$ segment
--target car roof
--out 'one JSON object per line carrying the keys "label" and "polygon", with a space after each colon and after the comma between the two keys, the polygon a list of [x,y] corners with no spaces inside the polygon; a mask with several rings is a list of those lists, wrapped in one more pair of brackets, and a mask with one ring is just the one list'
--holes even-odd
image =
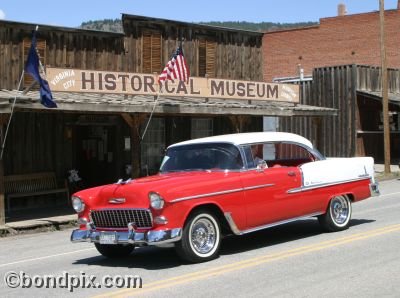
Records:
{"label": "car roof", "polygon": [[303,145],[312,149],[313,147],[311,142],[305,138],[299,135],[290,133],[280,132],[252,132],[248,133],[242,133],[222,135],[208,137],[190,140],[174,144],[169,147],[203,143],[217,143],[221,142],[226,143],[230,143],[236,145],[252,144],[256,143],[271,142],[292,142],[299,143]]}

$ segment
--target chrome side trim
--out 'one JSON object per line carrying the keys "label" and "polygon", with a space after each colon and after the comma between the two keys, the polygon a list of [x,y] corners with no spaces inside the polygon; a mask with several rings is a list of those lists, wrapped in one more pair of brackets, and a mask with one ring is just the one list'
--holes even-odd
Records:
{"label": "chrome side trim", "polygon": [[273,184],[263,184],[265,185],[260,185],[247,187],[235,189],[228,190],[210,193],[207,193],[198,195],[183,197],[181,198],[177,198],[173,200],[171,200],[171,203],[174,203],[187,200],[198,199],[206,197],[215,196],[232,193],[244,191],[248,190],[252,190],[256,189],[270,187],[275,185]]}
{"label": "chrome side trim", "polygon": [[319,212],[306,215],[289,219],[272,223],[256,227],[241,231],[238,229],[232,217],[230,212],[225,212],[224,215],[232,231],[235,235],[241,235],[261,230],[269,228],[276,226],[281,225],[299,220],[317,216],[323,214],[323,212]]}
{"label": "chrome side trim", "polygon": [[241,232],[237,227],[232,217],[231,212],[225,212],[224,215],[232,231],[235,235],[241,235]]}
{"label": "chrome side trim", "polygon": [[365,180],[370,179],[369,175],[368,177],[359,178],[346,180],[335,182],[328,183],[324,183],[308,186],[303,186],[301,187],[288,190],[287,193],[289,194],[307,191],[320,188],[323,188],[336,185],[353,182]]}
{"label": "chrome side trim", "polygon": [[271,187],[275,185],[276,184],[263,184],[265,185],[260,185],[248,187],[245,187],[244,190],[252,190],[262,188]]}
{"label": "chrome side trim", "polygon": [[216,192],[203,194],[199,195],[190,196],[179,198],[177,198],[173,200],[170,201],[173,203],[188,200],[197,199],[206,197],[210,196],[214,196],[226,194],[243,191],[243,188],[238,188],[240,189],[235,189],[223,191]]}

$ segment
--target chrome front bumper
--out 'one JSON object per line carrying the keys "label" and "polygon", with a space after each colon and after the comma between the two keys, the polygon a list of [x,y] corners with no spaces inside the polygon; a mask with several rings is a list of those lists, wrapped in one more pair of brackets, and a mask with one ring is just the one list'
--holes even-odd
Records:
{"label": "chrome front bumper", "polygon": [[370,186],[371,197],[372,196],[379,196],[380,194],[379,187],[377,182],[373,183],[370,183],[369,187]]}
{"label": "chrome front bumper", "polygon": [[103,236],[105,236],[109,239],[113,239],[111,243],[107,242],[102,244],[125,244],[148,245],[161,245],[173,242],[179,241],[181,239],[182,231],[181,227],[169,230],[151,231],[140,233],[133,230],[123,231],[108,231],[84,230],[78,229],[73,231],[71,235],[71,242],[85,242],[102,243],[102,238],[107,238]]}

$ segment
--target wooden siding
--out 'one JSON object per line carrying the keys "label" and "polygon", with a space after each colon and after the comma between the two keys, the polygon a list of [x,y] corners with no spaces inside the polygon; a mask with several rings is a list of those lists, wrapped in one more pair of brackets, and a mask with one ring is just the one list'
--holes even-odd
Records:
{"label": "wooden siding", "polygon": [[[37,36],[39,48],[45,41],[45,48],[40,48],[39,50],[45,66],[76,68],[81,69],[88,69],[121,71],[125,71],[124,67],[125,63],[124,40],[123,35],[110,33],[85,30],[77,30],[45,26],[40,26]],[[34,26],[28,24],[0,21],[0,88],[12,90],[17,88],[19,79],[25,64],[26,52],[30,45],[30,40]]]}
{"label": "wooden siding", "polygon": [[[141,73],[159,73],[170,59],[176,48],[179,39],[184,38],[183,50],[191,72],[191,76],[198,76],[205,72],[211,77],[245,80],[262,81],[262,33],[217,28],[193,24],[142,18],[138,21],[135,17],[123,16],[125,35],[121,34],[45,26],[40,27],[37,36],[38,40],[45,43],[45,48],[40,49],[43,60],[45,66]],[[7,89],[15,89],[17,85],[24,66],[26,53],[32,33],[33,26],[28,24],[0,21],[0,88]],[[200,40],[206,41],[205,53],[201,49],[203,44]],[[205,54],[205,61],[200,63],[203,70],[199,70],[199,61],[204,61]]]}
{"label": "wooden siding", "polygon": [[[300,90],[300,103],[316,106],[334,108],[338,110],[338,116],[328,116],[321,118],[300,117],[280,118],[279,130],[297,133],[309,138],[324,155],[329,156],[344,157],[370,155],[374,156],[377,160],[381,160],[383,155],[383,148],[377,148],[376,144],[381,144],[383,136],[379,135],[379,129],[373,129],[377,132],[373,135],[358,133],[361,129],[360,117],[365,118],[367,113],[373,113],[374,119],[378,117],[382,107],[381,103],[367,102],[357,97],[357,91],[381,91],[381,69],[377,67],[357,65],[346,65],[313,69],[313,81],[302,82]],[[388,69],[388,84],[390,93],[400,93],[400,69]],[[392,133],[391,137],[393,157],[398,158],[399,141],[396,133]],[[390,105],[390,110],[397,111],[397,107]],[[368,111],[373,103],[377,108]]]}
{"label": "wooden siding", "polygon": [[354,156],[356,152],[356,125],[355,121],[356,109],[357,66],[353,65],[346,65],[344,66],[338,66],[314,69],[313,74],[313,81],[309,82],[303,82],[301,85],[301,98],[300,103],[323,107],[334,108],[338,110],[338,116],[329,116],[318,119],[308,119],[304,117],[286,118],[281,118],[279,129],[283,131],[295,132],[309,138],[324,155],[345,157]]}
{"label": "wooden siding", "polygon": [[138,45],[143,41],[143,35],[146,30],[152,30],[152,32],[159,32],[162,37],[162,49],[161,66],[164,67],[171,57],[175,50],[180,40],[184,40],[183,45],[183,50],[192,76],[204,76],[206,72],[210,77],[233,79],[238,79],[258,81],[263,81],[262,70],[262,34],[257,32],[252,32],[226,29],[172,21],[140,17],[127,15],[123,15],[123,25],[126,37],[125,38],[126,52],[133,56],[128,59],[130,67],[137,65],[128,71],[137,72],[144,72],[140,59],[141,55],[138,55]]}
{"label": "wooden siding", "polygon": [[[368,91],[381,91],[381,67],[363,66],[356,66],[357,76],[357,90]],[[390,93],[400,93],[400,69],[388,69],[388,87]]]}

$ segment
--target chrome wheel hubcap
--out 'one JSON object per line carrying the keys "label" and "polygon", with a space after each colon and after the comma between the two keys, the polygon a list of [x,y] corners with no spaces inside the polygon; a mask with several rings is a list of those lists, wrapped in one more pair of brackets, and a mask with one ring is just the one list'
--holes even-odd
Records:
{"label": "chrome wheel hubcap", "polygon": [[336,223],[340,225],[346,222],[349,216],[350,209],[349,208],[349,202],[347,198],[343,196],[339,196],[334,198],[333,197],[331,204],[331,212],[332,218],[335,222]]}
{"label": "chrome wheel hubcap", "polygon": [[216,229],[212,222],[205,218],[201,218],[193,224],[191,234],[191,241],[193,246],[196,251],[202,254],[205,254],[211,251],[214,247],[216,243]]}

